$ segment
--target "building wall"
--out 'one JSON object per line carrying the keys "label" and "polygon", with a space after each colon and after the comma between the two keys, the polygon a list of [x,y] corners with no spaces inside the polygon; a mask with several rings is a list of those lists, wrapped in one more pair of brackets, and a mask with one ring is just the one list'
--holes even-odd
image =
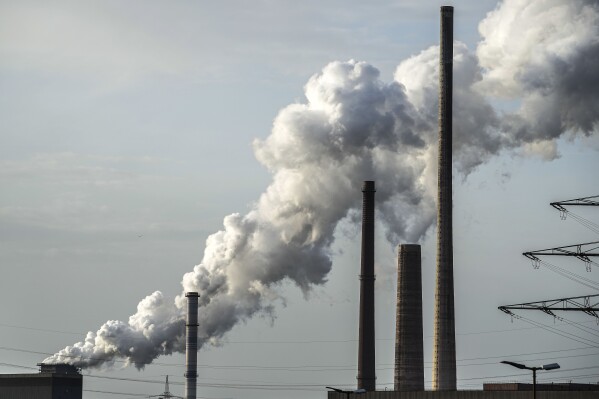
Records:
{"label": "building wall", "polygon": [[82,376],[64,375],[56,375],[44,373],[38,374],[28,374],[0,375],[0,399],[82,399]]}
{"label": "building wall", "polygon": [[[599,393],[599,384],[568,383],[538,383],[536,386],[538,391],[595,391]],[[529,383],[483,383],[483,391],[533,391],[533,385]]]}
{"label": "building wall", "polygon": [[[350,393],[328,392],[328,399],[530,399],[533,392],[519,391],[430,391],[410,392],[388,391],[373,391],[375,392],[357,393]],[[599,394],[596,392],[569,391],[553,392],[542,391],[537,393],[536,399],[595,399],[599,398]]]}
{"label": "building wall", "polygon": [[82,380],[81,376],[77,377],[55,376],[53,377],[52,392],[52,399],[82,399]]}
{"label": "building wall", "polygon": [[31,378],[15,376],[14,379],[7,375],[0,379],[0,398],[5,399],[52,399],[52,389],[51,378]]}

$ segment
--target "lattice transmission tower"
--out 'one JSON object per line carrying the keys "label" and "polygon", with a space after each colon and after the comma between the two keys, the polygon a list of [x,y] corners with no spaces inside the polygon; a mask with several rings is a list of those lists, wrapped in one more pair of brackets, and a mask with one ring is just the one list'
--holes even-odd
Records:
{"label": "lattice transmission tower", "polygon": [[[593,266],[599,266],[592,258],[599,257],[599,241],[569,245],[526,252],[522,254],[533,262],[533,268],[538,269],[542,264],[561,275],[595,290],[599,290],[599,283],[575,274],[542,260],[546,256],[561,256],[572,257],[580,260],[585,264],[587,272],[591,271]],[[538,310],[555,317],[554,311],[570,311],[583,312],[599,319],[597,312],[599,308],[599,294],[523,303],[499,306],[498,309],[514,317],[513,310]],[[549,203],[550,205],[559,211],[561,219],[571,216],[581,224],[599,234],[599,225],[571,212],[567,207],[578,206],[599,206],[599,196],[586,197]]]}

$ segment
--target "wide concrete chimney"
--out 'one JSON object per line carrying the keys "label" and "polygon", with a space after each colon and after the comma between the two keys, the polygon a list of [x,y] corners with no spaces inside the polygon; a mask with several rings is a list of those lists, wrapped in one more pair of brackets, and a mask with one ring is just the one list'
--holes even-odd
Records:
{"label": "wide concrete chimney", "polygon": [[453,38],[453,7],[444,5],[441,9],[440,62],[439,79],[439,155],[438,172],[437,265],[435,300],[434,344],[432,386],[433,390],[456,390],[456,366],[454,302],[452,228],[452,84]]}
{"label": "wide concrete chimney", "polygon": [[198,326],[198,302],[199,294],[196,292],[188,292],[184,295],[187,297],[187,309],[186,332],[186,360],[185,383],[185,399],[196,399],[197,362],[197,356],[198,346],[197,342]]}
{"label": "wide concrete chimney", "polygon": [[403,244],[398,247],[397,309],[396,314],[395,368],[394,391],[424,391],[423,327],[422,300],[421,253],[421,245]]}
{"label": "wide concrete chimney", "polygon": [[364,181],[362,190],[363,194],[362,244],[360,284],[360,307],[358,363],[357,388],[375,392],[376,388],[375,357],[375,323],[374,290],[375,277],[374,270],[374,248],[375,186],[375,181]]}

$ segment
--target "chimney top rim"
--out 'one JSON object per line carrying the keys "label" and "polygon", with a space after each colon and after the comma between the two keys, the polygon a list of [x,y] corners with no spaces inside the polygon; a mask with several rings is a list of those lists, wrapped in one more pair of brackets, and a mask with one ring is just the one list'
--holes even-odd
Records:
{"label": "chimney top rim", "polygon": [[368,191],[369,192],[374,192],[376,191],[375,186],[375,181],[373,180],[366,180],[368,181],[363,181],[362,190],[364,192]]}
{"label": "chimney top rim", "polygon": [[421,245],[419,244],[399,244],[398,246],[398,250],[410,251],[411,252],[416,251],[420,251],[421,247]]}

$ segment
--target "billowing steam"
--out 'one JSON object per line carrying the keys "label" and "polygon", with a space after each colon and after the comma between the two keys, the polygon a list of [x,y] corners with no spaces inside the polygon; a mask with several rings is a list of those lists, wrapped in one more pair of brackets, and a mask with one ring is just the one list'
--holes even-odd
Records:
{"label": "billowing steam", "polygon": [[[378,215],[385,223],[389,240],[394,246],[400,238],[411,243],[419,239],[435,221],[436,184],[438,47],[432,47],[398,65],[393,83],[381,82],[377,68],[361,61],[331,62],[305,85],[306,103],[286,106],[275,119],[271,136],[254,142],[255,157],[271,171],[274,180],[249,213],[225,216],[223,229],[208,238],[202,262],[182,278],[183,290],[200,292],[199,345],[217,342],[238,323],[258,313],[270,314],[278,298],[277,285],[290,280],[306,293],[315,285],[323,284],[332,265],[330,250],[337,224],[359,205],[362,180],[377,180]],[[599,113],[599,4],[591,1],[537,0],[505,0],[480,25],[482,40],[474,54],[461,42],[454,45],[454,157],[458,171],[465,175],[500,151],[536,152],[548,158],[556,156],[555,139],[561,135],[598,134]],[[122,358],[140,368],[162,354],[184,350],[184,297],[178,296],[174,303],[167,303],[159,291],[142,300],[128,322],[108,321],[96,333],[90,332],[84,341],[68,347],[44,361],[74,363],[83,367],[98,367]],[[499,111],[493,105],[508,103]]]}

